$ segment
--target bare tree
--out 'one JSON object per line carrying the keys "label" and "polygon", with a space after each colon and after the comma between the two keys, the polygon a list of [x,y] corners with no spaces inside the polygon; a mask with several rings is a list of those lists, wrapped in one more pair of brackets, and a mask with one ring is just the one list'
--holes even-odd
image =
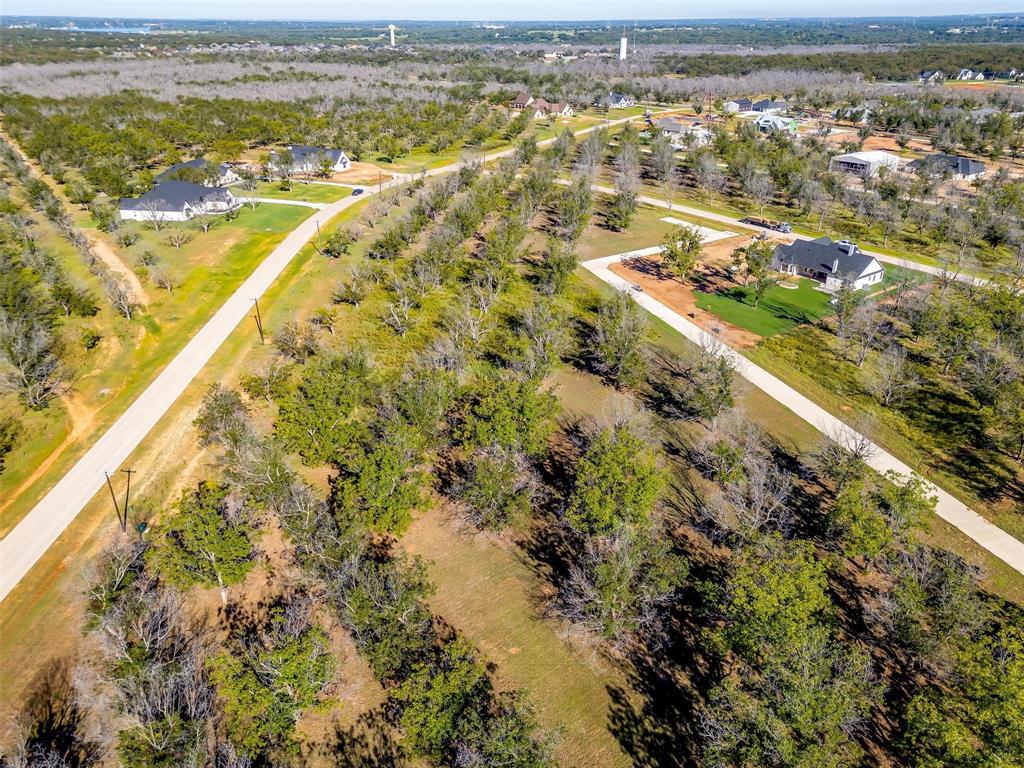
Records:
{"label": "bare tree", "polygon": [[147,226],[155,231],[160,231],[165,228],[169,220],[167,213],[159,201],[146,200],[139,205],[139,210],[144,213],[144,219]]}
{"label": "bare tree", "polygon": [[886,407],[898,401],[907,393],[918,387],[924,380],[908,362],[906,350],[901,345],[893,344],[882,354],[877,373],[872,377],[870,385],[871,391]]}
{"label": "bare tree", "polygon": [[4,312],[0,312],[0,375],[0,389],[17,393],[31,408],[43,408],[52,398],[60,396],[66,392],[70,373],[56,353],[56,341],[47,327],[39,319],[15,318]]}
{"label": "bare tree", "polygon": [[104,284],[104,289],[116,310],[127,319],[132,319],[136,310],[138,305],[134,298],[133,294],[128,285],[109,275]]}
{"label": "bare tree", "polygon": [[674,203],[674,198],[679,186],[676,174],[676,165],[675,150],[668,135],[661,134],[652,142],[650,158],[651,167],[654,177],[658,180],[662,195],[670,213]]}
{"label": "bare tree", "polygon": [[192,233],[183,227],[173,227],[168,229],[167,233],[165,237],[165,242],[170,246],[179,249],[190,242],[193,238]]}
{"label": "bare tree", "polygon": [[744,182],[744,189],[750,198],[758,205],[759,211],[759,215],[763,215],[764,208],[773,198],[775,191],[774,184],[768,174],[761,171],[757,171],[749,176]]}
{"label": "bare tree", "polygon": [[151,276],[155,285],[171,294],[181,283],[169,272],[163,269],[152,272]]}

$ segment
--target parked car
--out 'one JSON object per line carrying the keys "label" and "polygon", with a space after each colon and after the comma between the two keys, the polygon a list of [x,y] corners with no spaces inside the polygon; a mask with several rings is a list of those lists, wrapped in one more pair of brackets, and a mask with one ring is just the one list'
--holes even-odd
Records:
{"label": "parked car", "polygon": [[364,190],[364,189],[360,188],[356,188],[351,192],[352,196],[357,196],[363,194]]}

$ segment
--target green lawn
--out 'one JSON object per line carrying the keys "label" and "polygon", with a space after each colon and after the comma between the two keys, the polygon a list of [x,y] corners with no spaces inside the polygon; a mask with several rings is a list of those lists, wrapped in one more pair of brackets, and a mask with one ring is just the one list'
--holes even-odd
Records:
{"label": "green lawn", "polygon": [[817,282],[801,278],[796,289],[777,286],[768,290],[755,309],[750,289],[738,286],[725,293],[706,293],[694,290],[698,306],[708,310],[726,322],[765,337],[769,337],[788,330],[800,324],[814,321],[832,312],[829,294],[817,289]]}
{"label": "green lawn", "polygon": [[[346,187],[341,187],[324,184],[306,183],[299,181],[293,181],[291,190],[283,190],[278,182],[262,182],[257,185],[255,192],[255,197],[291,200],[315,203],[331,203],[351,195],[352,190]],[[241,196],[249,196],[248,191],[238,189],[237,194]]]}

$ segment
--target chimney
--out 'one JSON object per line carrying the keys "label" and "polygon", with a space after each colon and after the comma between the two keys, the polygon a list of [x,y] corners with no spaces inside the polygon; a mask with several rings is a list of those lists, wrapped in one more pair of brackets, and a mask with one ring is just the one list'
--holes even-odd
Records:
{"label": "chimney", "polygon": [[839,270],[839,259],[835,257],[832,268],[832,273],[834,274],[838,274]]}

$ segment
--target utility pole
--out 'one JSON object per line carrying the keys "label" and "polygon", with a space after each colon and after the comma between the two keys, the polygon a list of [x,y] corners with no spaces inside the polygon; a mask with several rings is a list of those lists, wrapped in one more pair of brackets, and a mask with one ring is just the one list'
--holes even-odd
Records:
{"label": "utility pole", "polygon": [[316,250],[322,255],[323,251],[322,249],[321,234],[319,222],[318,218],[315,223],[316,223],[317,233],[317,246]]}
{"label": "utility pole", "polygon": [[264,331],[262,323],[261,316],[258,304],[258,299],[254,298],[255,314],[255,318],[257,326],[261,340],[261,344],[265,344],[265,338]]}
{"label": "utility pole", "polygon": [[114,506],[120,528],[123,533],[126,529],[127,517],[127,511],[123,519],[121,512],[111,481],[109,474],[105,471],[104,473]]}
{"label": "utility pole", "polygon": [[120,470],[127,474],[127,480],[122,527],[122,532],[126,532],[129,511],[130,495],[130,481],[132,473],[133,474],[137,472],[131,468]]}
{"label": "utility pole", "polygon": [[382,173],[381,169],[378,169],[378,194],[379,196],[382,192]]}

